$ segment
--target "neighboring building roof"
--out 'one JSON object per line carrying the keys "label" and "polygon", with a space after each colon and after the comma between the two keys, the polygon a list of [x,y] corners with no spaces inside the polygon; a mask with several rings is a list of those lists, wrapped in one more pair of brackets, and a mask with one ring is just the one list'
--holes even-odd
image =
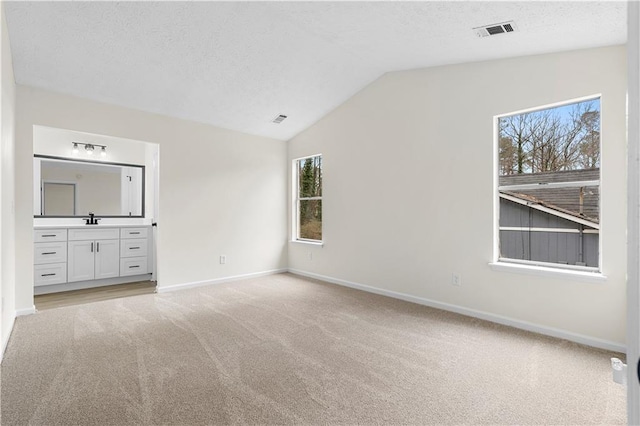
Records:
{"label": "neighboring building roof", "polygon": [[[580,187],[565,188],[547,187],[543,186],[539,189],[523,189],[503,190],[499,192],[531,203],[538,204],[550,209],[591,222],[597,225],[599,221],[599,186],[588,186],[583,188],[583,196],[582,207],[580,203]],[[499,176],[499,186],[520,185],[542,183],[588,181],[600,180],[599,168],[593,169],[521,174]]]}
{"label": "neighboring building roof", "polygon": [[577,215],[571,212],[543,202],[532,197],[506,191],[500,191],[500,198],[516,203],[525,205],[530,208],[534,209],[577,223],[587,226],[594,229],[599,229],[599,224],[591,219],[583,216]]}

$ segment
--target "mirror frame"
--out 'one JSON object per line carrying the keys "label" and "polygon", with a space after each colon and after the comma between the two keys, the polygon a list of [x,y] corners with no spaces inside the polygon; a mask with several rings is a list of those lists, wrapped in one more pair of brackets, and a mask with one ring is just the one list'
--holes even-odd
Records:
{"label": "mirror frame", "polygon": [[[141,215],[104,215],[96,214],[96,217],[101,218],[145,218],[145,184],[146,186],[145,177],[145,166],[136,164],[120,163],[103,161],[87,160],[83,160],[65,157],[50,156],[46,155],[34,154],[33,158],[37,158],[49,160],[59,160],[67,162],[72,162],[89,164],[108,165],[114,166],[133,167],[139,168],[142,172],[141,183]],[[72,216],[48,215],[34,215],[34,218],[46,219],[47,218],[84,218],[89,216],[76,215]],[[42,192],[41,182],[40,183],[40,189]],[[42,197],[42,193],[39,196]]]}

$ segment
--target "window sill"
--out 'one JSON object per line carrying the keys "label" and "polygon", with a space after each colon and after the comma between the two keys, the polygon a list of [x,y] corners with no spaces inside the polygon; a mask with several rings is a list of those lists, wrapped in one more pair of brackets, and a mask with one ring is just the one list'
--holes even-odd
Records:
{"label": "window sill", "polygon": [[321,241],[315,241],[297,240],[293,240],[289,241],[292,243],[296,243],[310,245],[319,246],[321,247],[325,244]]}
{"label": "window sill", "polygon": [[575,270],[571,270],[531,265],[526,265],[504,262],[492,262],[488,264],[492,270],[496,271],[516,273],[529,275],[568,279],[578,281],[599,283],[607,281],[607,277],[601,273]]}

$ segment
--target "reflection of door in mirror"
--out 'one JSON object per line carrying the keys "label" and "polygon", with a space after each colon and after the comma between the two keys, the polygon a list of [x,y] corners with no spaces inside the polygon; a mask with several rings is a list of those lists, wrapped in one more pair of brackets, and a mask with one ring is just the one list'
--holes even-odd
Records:
{"label": "reflection of door in mirror", "polygon": [[121,214],[124,216],[138,216],[142,215],[141,191],[142,189],[142,169],[134,167],[123,167],[121,173]]}
{"label": "reflection of door in mirror", "polygon": [[47,181],[43,181],[42,191],[43,203],[42,201],[43,210],[42,214],[50,216],[71,216],[75,215],[76,209],[76,184],[74,183]]}

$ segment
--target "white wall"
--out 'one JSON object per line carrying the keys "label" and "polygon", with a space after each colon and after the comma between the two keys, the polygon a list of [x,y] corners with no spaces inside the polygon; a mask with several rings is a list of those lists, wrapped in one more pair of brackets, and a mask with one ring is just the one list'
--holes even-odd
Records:
{"label": "white wall", "polygon": [[14,123],[15,101],[15,84],[10,46],[4,12],[4,7],[0,5],[1,37],[1,100],[0,113],[1,117],[0,130],[0,152],[1,156],[0,169],[0,190],[1,194],[0,207],[0,290],[1,307],[0,324],[0,358],[1,360],[12,329],[16,306],[15,299],[15,247],[14,178]]}
{"label": "white wall", "polygon": [[[146,165],[146,142],[98,134],[37,125],[33,131],[33,146],[34,154],[62,157],[77,160],[100,161],[141,165]],[[78,154],[72,154],[73,141],[107,146],[107,157],[100,157],[99,148],[90,156],[84,152],[84,147],[80,145]]]}
{"label": "white wall", "polygon": [[[324,172],[324,247],[289,243],[289,268],[444,303],[621,345],[625,343],[625,312],[626,230],[625,130],[626,59],[624,46],[449,66],[386,74],[306,131],[289,141],[289,160],[322,152]],[[493,258],[494,158],[493,116],[500,114],[602,93],[602,168],[601,183],[602,269],[607,281],[598,283],[495,271],[488,267]],[[461,274],[462,286],[451,286],[452,272]]]}
{"label": "white wall", "polygon": [[[32,166],[34,125],[92,133],[160,144],[159,205],[162,218],[158,227],[158,285],[161,290],[170,286],[286,268],[287,259],[286,230],[286,142],[225,130],[211,126],[123,108],[18,85],[16,103],[16,172],[17,303],[18,309],[27,309],[33,305],[32,239],[33,213],[33,173]],[[227,265],[219,265],[219,255],[227,255]]]}

